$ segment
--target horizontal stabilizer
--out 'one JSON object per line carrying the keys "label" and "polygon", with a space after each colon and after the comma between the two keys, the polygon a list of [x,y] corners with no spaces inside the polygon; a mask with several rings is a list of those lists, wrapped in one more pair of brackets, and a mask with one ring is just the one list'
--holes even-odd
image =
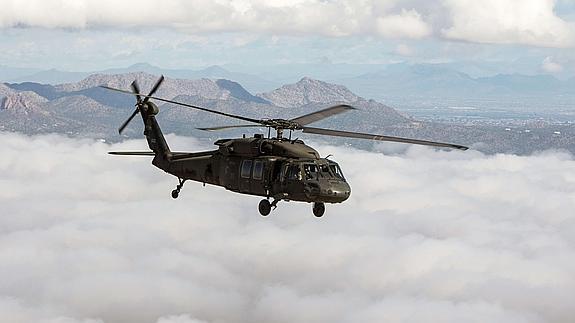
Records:
{"label": "horizontal stabilizer", "polygon": [[135,156],[155,156],[154,152],[152,151],[141,151],[139,152],[133,151],[131,152],[108,152],[109,154],[114,155]]}
{"label": "horizontal stabilizer", "polygon": [[[214,152],[212,151],[207,151],[205,152],[171,152],[170,154],[173,159],[179,159],[192,158],[212,156]],[[154,157],[155,153],[152,151],[126,151],[122,152],[112,151],[107,153],[112,155],[131,156],[149,156]]]}

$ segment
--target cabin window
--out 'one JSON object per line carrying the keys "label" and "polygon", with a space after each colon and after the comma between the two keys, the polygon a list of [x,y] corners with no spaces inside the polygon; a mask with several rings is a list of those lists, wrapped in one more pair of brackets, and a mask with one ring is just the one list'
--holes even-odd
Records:
{"label": "cabin window", "polygon": [[283,182],[286,178],[286,174],[288,166],[286,165],[285,165],[281,168],[280,177],[281,181]]}
{"label": "cabin window", "polygon": [[253,161],[251,160],[244,160],[242,164],[241,173],[241,177],[244,178],[250,178],[252,165]]}
{"label": "cabin window", "polygon": [[263,162],[258,160],[254,162],[253,175],[253,179],[260,180],[262,179],[263,171]]}

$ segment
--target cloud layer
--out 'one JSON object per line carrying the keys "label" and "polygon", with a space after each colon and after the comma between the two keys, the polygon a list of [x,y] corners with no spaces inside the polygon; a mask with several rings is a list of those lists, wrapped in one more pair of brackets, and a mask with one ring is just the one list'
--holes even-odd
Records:
{"label": "cloud layer", "polygon": [[[200,322],[430,322],[552,322],[571,322],[574,313],[571,298],[575,283],[575,161],[564,153],[549,153],[528,157],[505,155],[485,156],[475,152],[439,152],[414,146],[402,154],[388,155],[320,145],[321,155],[334,154],[353,187],[352,197],[345,204],[328,206],[325,218],[315,219],[308,204],[281,203],[268,219],[257,215],[258,198],[238,195],[218,188],[188,182],[177,201],[168,196],[176,180],[151,166],[147,158],[122,158],[105,155],[108,150],[144,149],[144,141],[132,141],[112,146],[55,136],[31,137],[1,133],[0,156],[0,322],[110,323],[121,322],[195,323]],[[206,148],[193,139],[169,136],[171,146],[178,150]]]}
{"label": "cloud layer", "polygon": [[567,22],[558,17],[554,11],[556,0],[508,0],[504,1],[496,0],[477,1],[469,0],[446,0],[445,2],[450,9],[453,25],[442,31],[445,37],[452,39],[485,43],[520,44],[551,47],[570,47],[574,45],[575,37],[575,24]]}
{"label": "cloud layer", "polygon": [[200,0],[186,1],[182,0],[148,1],[42,0],[19,1],[15,0],[1,0],[0,27],[83,28],[123,28],[168,27],[191,33],[222,32],[241,32],[275,34],[316,34],[330,36],[369,35],[391,38],[407,38],[418,39],[434,35],[443,38],[473,42],[488,43],[519,44],[550,47],[572,47],[575,42],[575,28],[573,22],[565,21],[555,13],[556,0],[493,0],[485,1],[435,0],[431,1],[367,0],[363,1],[347,0],[332,1],[310,0],[271,1],[255,0],[234,1],[230,0],[214,1]]}

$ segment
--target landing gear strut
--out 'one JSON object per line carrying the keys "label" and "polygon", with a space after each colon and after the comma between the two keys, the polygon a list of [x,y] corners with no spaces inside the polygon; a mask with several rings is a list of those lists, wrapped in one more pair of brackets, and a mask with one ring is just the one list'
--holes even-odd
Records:
{"label": "landing gear strut", "polygon": [[321,202],[315,202],[313,205],[313,212],[314,216],[318,217],[318,218],[323,216],[325,211],[325,204]]}
{"label": "landing gear strut", "polygon": [[178,178],[179,182],[179,183],[176,188],[176,189],[172,191],[171,195],[174,199],[178,198],[180,192],[183,186],[186,181],[185,179]]}

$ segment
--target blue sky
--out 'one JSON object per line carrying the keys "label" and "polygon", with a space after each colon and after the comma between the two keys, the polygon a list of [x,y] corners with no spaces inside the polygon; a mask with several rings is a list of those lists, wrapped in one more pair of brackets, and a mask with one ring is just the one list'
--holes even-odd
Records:
{"label": "blue sky", "polygon": [[139,1],[47,0],[0,0],[0,44],[0,64],[19,67],[52,68],[75,71],[86,71],[125,66],[140,62],[146,62],[166,68],[199,68],[212,65],[230,65],[263,71],[271,65],[303,63],[387,64],[400,62],[417,63],[451,63],[472,74],[519,73],[528,74],[547,73],[562,77],[575,76],[575,0],[491,0],[481,1],[459,0],[398,0],[326,1],[322,0],[248,1],[168,0],[159,4],[155,1]]}

